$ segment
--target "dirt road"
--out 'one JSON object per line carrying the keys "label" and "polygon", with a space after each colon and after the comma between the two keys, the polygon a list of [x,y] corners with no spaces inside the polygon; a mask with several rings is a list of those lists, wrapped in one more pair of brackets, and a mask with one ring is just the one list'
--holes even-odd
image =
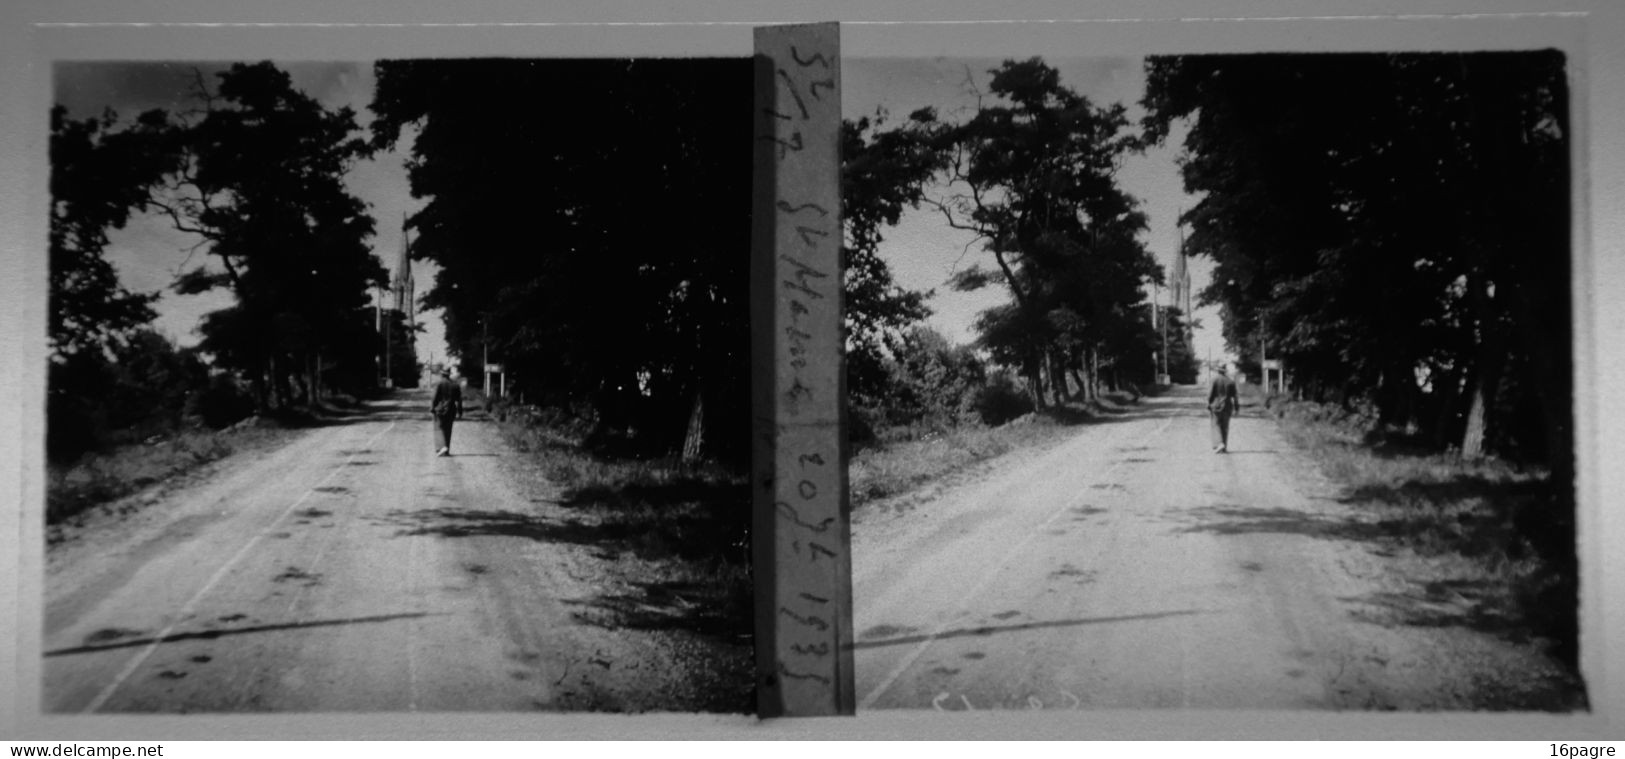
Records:
{"label": "dirt road", "polygon": [[126,519],[93,524],[51,550],[48,562],[43,705],[52,712],[329,711],[479,711],[685,708],[667,698],[686,674],[670,664],[658,636],[582,623],[571,613],[615,588],[585,548],[546,540],[544,527],[565,521],[546,484],[514,475],[515,459],[490,423],[472,419],[456,425],[452,458],[433,457],[426,391],[413,391],[374,405],[366,412],[321,428],[265,456],[236,462]]}
{"label": "dirt road", "polygon": [[923,503],[877,504],[854,517],[854,585],[857,689],[860,709],[1293,708],[1440,709],[1480,706],[1484,690],[1509,674],[1543,676],[1529,653],[1469,630],[1396,624],[1396,607],[1424,603],[1387,566],[1375,545],[1358,539],[1360,519],[1253,408],[1233,422],[1230,454],[1211,452],[1202,389],[1177,387],[1170,395],[1142,400],[1141,409],[1084,426],[1074,438],[1044,453],[997,467],[992,473]]}

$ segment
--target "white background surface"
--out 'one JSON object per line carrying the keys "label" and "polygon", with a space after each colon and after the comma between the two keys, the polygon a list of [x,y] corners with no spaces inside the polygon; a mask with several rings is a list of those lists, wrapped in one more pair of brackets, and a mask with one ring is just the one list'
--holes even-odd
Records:
{"label": "white background surface", "polygon": [[[630,0],[544,4],[516,0],[287,0],[274,4],[235,0],[85,0],[77,2],[8,2],[0,11],[0,315],[0,527],[0,739],[281,738],[825,738],[1417,738],[1570,740],[1625,737],[1625,470],[1625,394],[1611,390],[1611,380],[1625,378],[1625,257],[1620,249],[1625,220],[1625,10],[1606,0],[1562,2],[1105,2],[1086,5],[1055,0],[917,3],[868,1],[647,4]],[[69,718],[38,714],[42,539],[45,331],[46,143],[50,61],[61,58],[346,60],[429,56],[748,55],[755,23],[843,20],[843,52],[856,56],[1144,55],[1149,53],[1333,50],[1563,48],[1570,53],[1575,132],[1575,356],[1582,577],[1582,663],[1595,711],[1588,715],[1468,715],[1215,712],[863,714],[855,718],[759,722],[753,718],[700,715],[238,715]]]}

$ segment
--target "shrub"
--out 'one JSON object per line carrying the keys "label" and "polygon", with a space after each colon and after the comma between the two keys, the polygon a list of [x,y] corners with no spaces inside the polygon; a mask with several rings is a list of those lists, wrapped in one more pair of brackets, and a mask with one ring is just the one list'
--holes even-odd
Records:
{"label": "shrub", "polygon": [[206,388],[191,395],[187,400],[185,412],[187,417],[197,419],[212,429],[221,429],[250,416],[255,411],[254,399],[231,376],[222,374],[211,377]]}
{"label": "shrub", "polygon": [[983,423],[992,426],[1000,425],[1034,411],[1030,398],[1008,375],[996,374],[977,392],[975,402],[976,411]]}

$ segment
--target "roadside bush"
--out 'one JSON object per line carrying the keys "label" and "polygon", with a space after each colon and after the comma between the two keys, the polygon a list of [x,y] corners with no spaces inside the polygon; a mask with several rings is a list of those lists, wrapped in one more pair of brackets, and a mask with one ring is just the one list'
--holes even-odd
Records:
{"label": "roadside bush", "polygon": [[888,343],[888,354],[867,371],[867,380],[861,387],[853,386],[848,395],[849,441],[855,445],[866,445],[880,440],[913,439],[922,435],[946,431],[978,420],[977,400],[985,384],[987,371],[984,361],[968,346],[951,344],[940,334],[928,328],[919,327]]}
{"label": "roadside bush", "polygon": [[877,408],[850,403],[848,407],[847,424],[847,436],[849,445],[855,448],[874,444],[878,439],[876,429],[877,423],[883,415]]}
{"label": "roadside bush", "polygon": [[188,396],[185,413],[187,417],[196,419],[212,429],[222,429],[250,416],[255,410],[254,398],[230,376],[222,374],[211,377],[206,387]]}
{"label": "roadside bush", "polygon": [[1009,376],[1001,373],[993,376],[978,391],[975,398],[975,409],[982,422],[989,426],[999,426],[1034,411],[1030,398]]}
{"label": "roadside bush", "polygon": [[85,453],[99,446],[97,421],[91,410],[85,404],[58,393],[50,393],[47,404],[47,420],[46,449],[48,460],[54,463],[65,463],[75,460]]}
{"label": "roadside bush", "polygon": [[131,332],[102,350],[86,350],[54,358],[48,369],[47,430],[47,454],[53,463],[69,463],[90,452],[170,434],[181,426],[188,397],[204,384],[207,370],[193,351],[178,349],[166,336],[145,329]]}

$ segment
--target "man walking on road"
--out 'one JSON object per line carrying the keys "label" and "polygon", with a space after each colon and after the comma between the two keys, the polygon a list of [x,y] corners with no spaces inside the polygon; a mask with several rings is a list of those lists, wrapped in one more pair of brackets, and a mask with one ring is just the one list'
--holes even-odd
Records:
{"label": "man walking on road", "polygon": [[461,417],[463,409],[460,386],[451,379],[450,368],[442,368],[441,373],[442,377],[435,389],[431,405],[431,412],[436,422],[437,456],[448,456],[452,430],[454,420]]}
{"label": "man walking on road", "polygon": [[1238,391],[1234,382],[1227,374],[1226,367],[1221,365],[1217,368],[1211,383],[1207,403],[1210,414],[1213,449],[1215,453],[1227,452],[1229,423],[1232,415],[1239,407]]}

